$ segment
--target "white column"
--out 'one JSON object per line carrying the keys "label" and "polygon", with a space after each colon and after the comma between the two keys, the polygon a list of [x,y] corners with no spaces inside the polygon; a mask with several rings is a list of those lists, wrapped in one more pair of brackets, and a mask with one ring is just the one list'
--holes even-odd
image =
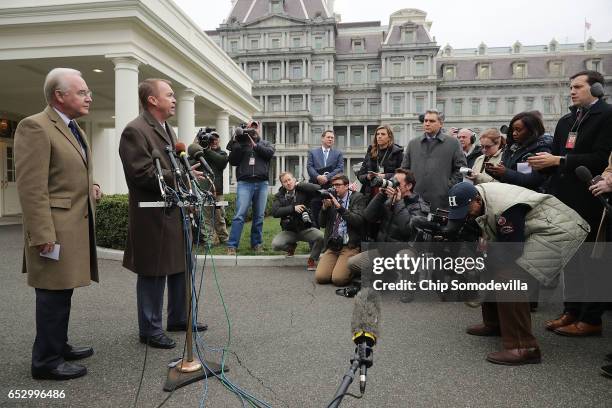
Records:
{"label": "white column", "polygon": [[303,143],[303,123],[304,122],[300,121],[298,123],[299,130],[298,141],[297,143],[298,145]]}
{"label": "white column", "polygon": [[281,143],[281,124],[280,122],[276,122],[276,143]]}
{"label": "white column", "polygon": [[307,94],[306,98],[307,98],[306,110],[310,111],[312,109],[311,102],[311,94]]}
{"label": "white column", "polygon": [[[229,113],[224,110],[217,113],[216,120],[216,130],[220,137],[220,147],[224,150],[229,142],[230,137],[229,126]],[[223,171],[223,189],[224,193],[229,193],[230,177],[229,171]],[[229,165],[228,168],[232,168]]]}
{"label": "white column", "polygon": [[281,137],[281,144],[286,144],[286,122],[283,121],[282,123],[281,132],[282,136]]}
{"label": "white column", "polygon": [[303,175],[303,165],[304,167],[303,161],[303,157],[301,154],[299,157],[299,174],[297,176],[298,179],[301,179]]}
{"label": "white column", "polygon": [[178,139],[187,145],[191,144],[195,137],[195,90],[187,88],[178,93],[178,107],[177,111],[178,117]]}
{"label": "white column", "polygon": [[305,138],[304,142],[307,146],[309,144],[311,135],[310,132],[310,126],[308,122],[304,122],[304,132]]}
{"label": "white column", "polygon": [[351,127],[349,124],[347,127],[346,145],[347,149],[348,148],[351,146],[350,139]]}
{"label": "white column", "polygon": [[279,176],[281,172],[281,164],[280,162],[281,160],[279,156],[276,156],[275,158],[276,168],[276,172],[275,185],[279,185],[280,183]]}
{"label": "white column", "polygon": [[364,128],[364,133],[363,146],[366,150],[369,144],[369,135],[367,133],[367,125],[365,125]]}
{"label": "white column", "polygon": [[[135,58],[127,57],[112,58],[115,68],[115,138],[116,146],[114,153],[118,151],[119,140],[125,126],[139,115],[138,86],[138,67],[141,62]],[[114,191],[108,193],[127,193],[128,191],[122,164],[118,154],[114,154],[109,157],[109,167],[116,167]]]}
{"label": "white column", "polygon": [[312,60],[310,59],[308,59],[308,78],[311,78],[311,80],[313,76],[312,71]]}
{"label": "white column", "polygon": [[382,63],[380,77],[386,77],[386,58],[382,58]]}
{"label": "white column", "polygon": [[345,175],[349,175],[353,174],[351,167],[351,158],[349,157],[347,157],[347,164],[345,170],[344,168],[344,173]]}
{"label": "white column", "polygon": [[306,63],[306,59],[302,59],[302,67],[303,69],[302,78],[308,78],[307,72],[306,70],[307,66]]}

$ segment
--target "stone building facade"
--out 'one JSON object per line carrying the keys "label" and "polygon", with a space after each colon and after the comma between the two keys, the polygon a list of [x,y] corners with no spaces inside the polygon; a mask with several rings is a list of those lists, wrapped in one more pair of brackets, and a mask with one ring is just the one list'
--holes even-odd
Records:
{"label": "stone building facade", "polygon": [[276,144],[277,152],[271,180],[282,170],[293,171],[297,177],[305,176],[307,149],[318,146],[323,129],[334,129],[338,148],[343,149],[347,168],[361,161],[377,125],[389,124],[394,131],[396,142],[403,145],[423,131],[417,116],[432,106],[446,113],[446,127],[469,127],[477,133],[485,128],[505,125],[519,111],[537,109],[543,113],[547,130],[552,130],[557,119],[567,110],[569,100],[568,75],[583,69],[594,69],[606,74],[612,71],[612,42],[596,42],[591,38],[584,44],[560,44],[554,39],[547,45],[522,45],[519,41],[508,47],[488,47],[484,43],[473,49],[454,49],[449,45],[440,47],[430,33],[432,23],[426,19],[426,12],[414,9],[403,9],[392,14],[386,27],[377,21],[342,23],[333,10],[333,0],[234,0],[230,15],[217,30],[207,32],[254,81],[253,95],[264,108],[255,117],[263,123],[263,136]]}

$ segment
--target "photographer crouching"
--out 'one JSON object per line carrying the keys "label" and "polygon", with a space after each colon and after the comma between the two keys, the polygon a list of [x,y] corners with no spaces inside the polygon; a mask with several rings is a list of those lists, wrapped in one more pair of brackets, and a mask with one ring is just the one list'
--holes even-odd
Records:
{"label": "photographer crouching", "polygon": [[[376,242],[410,242],[414,240],[415,232],[410,223],[414,216],[426,216],[429,211],[429,205],[417,194],[413,191],[416,181],[413,173],[409,170],[398,168],[391,180],[383,180],[379,191],[370,202],[363,213],[365,223],[380,223],[380,228],[376,237]],[[371,259],[377,256],[378,250],[372,249],[349,258],[348,265],[353,276],[360,275],[364,269],[371,265]]]}
{"label": "photographer crouching", "polygon": [[313,226],[310,210],[307,204],[315,197],[319,196],[319,186],[311,183],[298,183],[291,172],[280,173],[279,179],[282,185],[275,197],[272,204],[272,216],[281,219],[280,223],[283,230],[272,239],[272,248],[277,251],[286,251],[288,256],[293,256],[298,241],[308,242],[311,247],[310,256],[307,263],[307,270],[316,271],[316,263],[319,259],[323,244],[323,233]]}
{"label": "photographer crouching", "polygon": [[321,211],[319,217],[319,225],[325,228],[324,244],[325,250],[320,260],[315,273],[315,279],[317,283],[322,284],[332,283],[337,286],[346,286],[351,280],[351,274],[347,263],[349,258],[359,253],[364,227],[363,212],[366,205],[366,199],[361,193],[349,191],[349,179],[343,175],[337,175],[332,178],[331,182],[334,192],[325,192]]}

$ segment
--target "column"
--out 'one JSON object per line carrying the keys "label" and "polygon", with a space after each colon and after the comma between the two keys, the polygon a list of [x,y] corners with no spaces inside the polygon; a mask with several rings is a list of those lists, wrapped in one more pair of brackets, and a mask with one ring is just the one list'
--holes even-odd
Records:
{"label": "column", "polygon": [[268,80],[268,66],[269,62],[267,61],[265,61],[264,64],[263,74],[262,78],[265,80]]}
{"label": "column", "polygon": [[[138,67],[142,61],[129,57],[119,57],[111,59],[115,66],[115,146],[114,153],[118,152],[119,141],[124,128],[131,121],[139,115],[138,86]],[[127,193],[128,191],[122,164],[121,163],[118,154],[114,154],[109,157],[109,167],[115,167],[115,180],[114,191],[106,191],[110,193]]]}
{"label": "column", "polygon": [[195,128],[195,91],[192,89],[186,88],[188,89],[181,90],[178,94],[178,107],[177,111],[178,119],[178,139],[187,145],[191,144],[196,135]]}
{"label": "column", "polygon": [[313,75],[312,74],[312,60],[310,59],[308,59],[308,75],[307,77],[312,79]]}
{"label": "column", "polygon": [[347,162],[346,167],[344,171],[344,174],[348,175],[353,174],[351,167],[351,158],[349,157],[347,157]]}
{"label": "column", "polygon": [[364,125],[364,133],[363,146],[366,150],[369,144],[369,136],[367,133],[367,125],[368,124]]}
{"label": "column", "polygon": [[262,61],[260,61],[260,72],[259,77],[261,79],[259,80],[264,79],[264,62]]}
{"label": "column", "polygon": [[276,138],[275,143],[281,143],[281,124],[280,122],[276,122]]}
{"label": "column", "polygon": [[351,145],[350,140],[351,133],[350,135],[351,130],[351,126],[349,125],[347,125],[346,140],[346,146],[348,149]]}
{"label": "column", "polygon": [[308,122],[304,122],[304,133],[305,137],[304,144],[308,145],[310,141],[311,134],[310,133],[310,126]]}
{"label": "column", "polygon": [[[220,137],[220,145],[222,149],[226,149],[225,148],[229,142],[230,137],[229,128],[229,113],[223,110],[218,112],[216,118],[216,123],[215,127]],[[223,189],[224,193],[229,193],[230,175],[228,171],[223,171]],[[231,166],[227,167],[235,168]]]}
{"label": "column", "polygon": [[287,170],[286,167],[286,156],[281,156],[281,171],[283,172]]}
{"label": "column", "polygon": [[264,95],[264,104],[263,108],[264,112],[267,112],[269,110],[268,107],[268,97],[269,97],[268,95]]}
{"label": "column", "polygon": [[312,107],[311,102],[311,94],[307,94],[306,97],[307,101],[306,102],[306,110],[309,111],[310,111]]}
{"label": "column", "polygon": [[286,143],[286,122],[283,121],[282,123],[281,132],[281,144],[285,145]]}
{"label": "column", "polygon": [[299,179],[301,179],[303,175],[303,170],[304,164],[303,157],[301,154],[299,157],[299,174],[295,176]]}
{"label": "column", "polygon": [[380,76],[381,78],[386,77],[386,58],[382,58],[382,63]]}
{"label": "column", "polygon": [[281,172],[281,168],[280,157],[278,156],[275,157],[276,170],[275,185],[280,185],[280,183],[279,176]]}
{"label": "column", "polygon": [[306,69],[306,59],[302,59],[302,78],[308,78],[307,72]]}
{"label": "column", "polygon": [[305,122],[299,121],[298,124],[299,128],[298,143],[297,143],[298,145],[303,143],[303,123]]}

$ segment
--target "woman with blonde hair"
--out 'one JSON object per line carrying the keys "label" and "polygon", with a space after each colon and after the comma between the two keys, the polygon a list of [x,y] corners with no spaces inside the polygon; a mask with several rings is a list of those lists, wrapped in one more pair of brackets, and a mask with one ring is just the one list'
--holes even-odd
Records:
{"label": "woman with blonde hair", "polygon": [[486,172],[487,168],[493,165],[497,165],[501,162],[503,150],[505,146],[506,142],[497,129],[493,128],[489,128],[482,132],[479,139],[482,155],[477,157],[472,168],[472,176],[468,176],[475,184],[479,184],[489,182],[496,181],[493,177]]}

